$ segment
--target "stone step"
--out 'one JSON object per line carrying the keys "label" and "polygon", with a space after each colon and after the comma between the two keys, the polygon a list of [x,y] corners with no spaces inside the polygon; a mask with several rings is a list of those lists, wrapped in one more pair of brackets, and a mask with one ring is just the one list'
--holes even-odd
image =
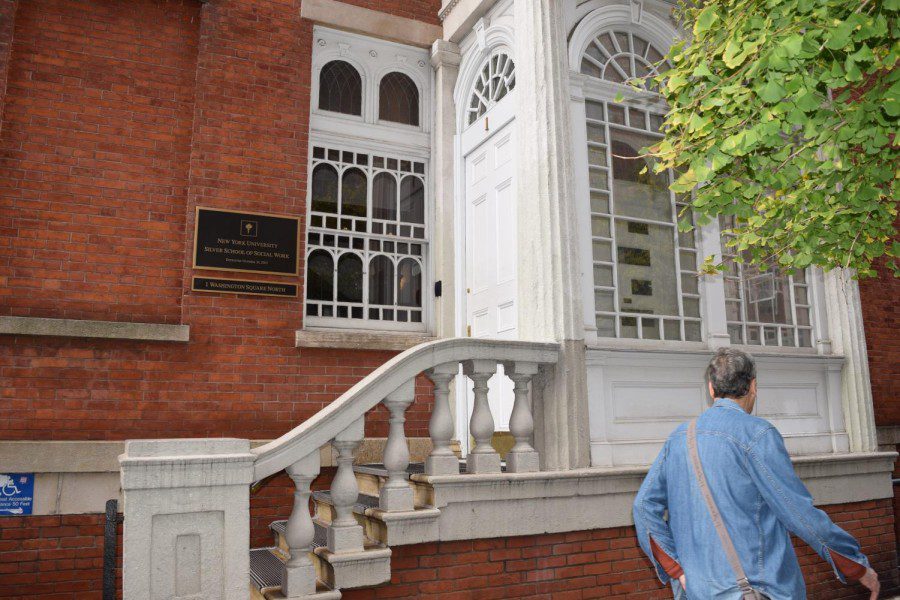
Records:
{"label": "stone step", "polygon": [[[417,505],[413,511],[385,511],[379,508],[379,498],[375,496],[360,494],[353,510],[355,518],[363,527],[365,536],[388,546],[404,545],[436,541],[439,536],[439,523],[440,511],[430,506]],[[317,518],[325,523],[330,523],[334,516],[334,508],[330,492],[326,491],[313,492],[313,500],[315,501]]]}
{"label": "stone step", "polygon": [[[355,465],[354,470],[358,483],[360,493],[371,496],[378,496],[382,487],[388,478],[388,471],[383,464],[374,463],[368,464]],[[410,483],[414,491],[414,506],[434,506],[434,490],[429,484],[411,479]],[[407,469],[407,475],[425,475],[425,463],[410,463]],[[465,475],[467,471],[465,459],[459,461],[460,474]],[[507,472],[506,462],[501,460],[501,472]]]}
{"label": "stone step", "polygon": [[[287,557],[277,546],[269,548],[250,549],[250,584],[251,600],[279,600],[285,598],[281,591],[282,566]],[[338,600],[342,597],[338,590],[333,590],[321,581],[317,580],[317,590],[315,594],[307,596],[303,600]]]}
{"label": "stone step", "polygon": [[[381,543],[368,537],[364,538],[364,547],[363,551],[333,553],[327,549],[327,533],[328,523],[314,519],[315,533],[310,557],[315,567],[318,579],[333,590],[372,586],[390,581],[390,562],[391,550]],[[289,553],[284,537],[287,520],[270,523],[270,529],[275,536],[277,543],[275,555],[285,561]]]}

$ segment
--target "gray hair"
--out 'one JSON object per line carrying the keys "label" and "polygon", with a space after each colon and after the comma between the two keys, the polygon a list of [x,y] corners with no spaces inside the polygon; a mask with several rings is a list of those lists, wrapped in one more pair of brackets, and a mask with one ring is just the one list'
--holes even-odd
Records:
{"label": "gray hair", "polygon": [[752,381],[756,378],[756,366],[753,357],[748,353],[732,348],[720,348],[710,361],[707,370],[707,379],[712,385],[715,398],[728,398],[737,399],[748,395]]}

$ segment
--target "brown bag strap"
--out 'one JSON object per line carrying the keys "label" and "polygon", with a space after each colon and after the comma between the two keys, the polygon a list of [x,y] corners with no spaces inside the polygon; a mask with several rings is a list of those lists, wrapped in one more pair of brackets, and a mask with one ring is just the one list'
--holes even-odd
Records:
{"label": "brown bag strap", "polygon": [[708,485],[702,466],[697,447],[697,419],[690,421],[687,436],[687,445],[692,466],[695,475],[702,495],[706,503],[714,525],[728,560],[736,576],[738,585],[742,592],[745,599],[756,599],[761,596],[751,587],[739,559],[731,538],[726,528]]}

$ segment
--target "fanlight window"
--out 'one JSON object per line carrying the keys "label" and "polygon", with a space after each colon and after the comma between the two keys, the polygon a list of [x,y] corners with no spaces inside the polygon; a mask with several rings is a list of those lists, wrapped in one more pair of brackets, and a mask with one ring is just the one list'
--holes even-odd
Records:
{"label": "fanlight window", "polygon": [[339,60],[334,60],[324,65],[320,73],[319,82],[319,109],[353,115],[362,115],[362,81],[359,72],[347,62]]}
{"label": "fanlight window", "polygon": [[[651,43],[639,36],[629,32],[608,31],[599,35],[588,45],[583,56],[580,69],[583,74],[616,83],[625,83],[631,80],[657,75],[667,68],[662,52]],[[652,82],[645,80],[644,87],[651,90],[655,87]]]}
{"label": "fanlight window", "polygon": [[507,54],[499,53],[491,57],[484,65],[475,84],[468,106],[468,124],[472,124],[504,97],[515,88],[515,64]]}
{"label": "fanlight window", "polygon": [[390,72],[382,78],[379,88],[379,120],[388,121],[415,126],[419,126],[419,92],[417,86],[409,76],[398,72]]}

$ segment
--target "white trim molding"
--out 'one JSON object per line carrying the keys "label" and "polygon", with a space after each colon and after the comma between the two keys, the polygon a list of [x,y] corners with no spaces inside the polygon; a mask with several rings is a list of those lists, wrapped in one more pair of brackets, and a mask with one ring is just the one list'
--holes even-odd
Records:
{"label": "white trim molding", "polygon": [[442,36],[442,27],[409,18],[392,15],[334,0],[304,0],[301,4],[301,17],[323,25],[421,47],[427,47]]}

